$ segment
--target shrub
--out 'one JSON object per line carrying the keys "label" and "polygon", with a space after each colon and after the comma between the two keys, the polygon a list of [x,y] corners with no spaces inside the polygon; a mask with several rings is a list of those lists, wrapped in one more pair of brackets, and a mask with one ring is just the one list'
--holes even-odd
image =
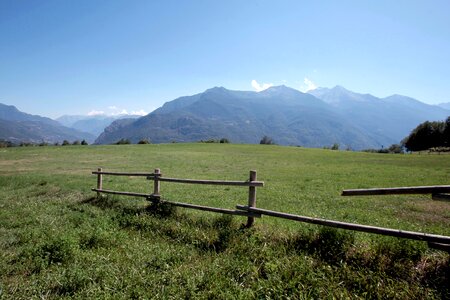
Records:
{"label": "shrub", "polygon": [[70,145],[69,141],[65,140],[62,142],[62,146]]}
{"label": "shrub", "polygon": [[429,151],[430,152],[450,152],[450,147],[432,147],[434,148],[430,148]]}
{"label": "shrub", "polygon": [[331,150],[339,150],[339,144],[338,143],[334,143],[331,148]]}
{"label": "shrub", "polygon": [[200,140],[200,143],[217,143],[218,141],[214,139],[209,139],[205,140]]}
{"label": "shrub", "polygon": [[142,139],[137,143],[140,144],[150,144],[151,143],[149,139]]}
{"label": "shrub", "polygon": [[87,141],[83,139],[81,142],[81,145],[88,145]]}
{"label": "shrub", "polygon": [[78,140],[76,140],[71,144],[76,145],[80,145],[80,141]]}
{"label": "shrub", "polygon": [[392,144],[388,149],[389,153],[395,153],[397,154],[405,152],[403,151],[403,147],[401,145],[397,144]]}
{"label": "shrub", "polygon": [[128,139],[122,138],[114,144],[118,145],[129,144],[130,144],[130,141]]}
{"label": "shrub", "polygon": [[2,148],[13,147],[14,145],[11,141],[1,140],[0,141],[0,148]]}
{"label": "shrub", "polygon": [[272,138],[265,135],[260,141],[260,144],[270,145],[274,145],[275,143]]}
{"label": "shrub", "polygon": [[[400,145],[394,144],[387,149],[386,148],[376,149],[367,149],[361,150],[362,152],[375,153],[387,154],[388,153],[403,153],[403,149]],[[397,148],[397,146],[399,147],[401,148]],[[401,152],[398,152],[399,151]]]}
{"label": "shrub", "polygon": [[224,138],[220,139],[219,143],[230,143],[230,142],[227,138]]}

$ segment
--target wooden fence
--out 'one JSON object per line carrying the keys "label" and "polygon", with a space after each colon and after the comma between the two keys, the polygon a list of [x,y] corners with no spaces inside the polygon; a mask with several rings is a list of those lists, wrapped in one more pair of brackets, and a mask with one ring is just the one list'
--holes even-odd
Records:
{"label": "wooden fence", "polygon": [[[100,168],[92,173],[97,175],[97,188],[91,189],[97,192],[98,197],[101,193],[141,197],[156,203],[163,202],[171,205],[188,208],[219,213],[246,216],[247,218],[247,227],[251,227],[254,222],[254,218],[259,218],[264,215],[320,225],[344,229],[384,235],[410,239],[424,241],[428,242],[428,246],[450,252],[450,236],[439,235],[372,226],[344,222],[304,216],[257,208],[256,205],[256,188],[265,186],[263,181],[257,181],[257,175],[256,171],[250,171],[250,175],[247,181],[200,180],[194,179],[184,179],[163,177],[159,169],[155,169],[154,173],[136,173],[114,172],[105,172]],[[223,185],[232,186],[241,186],[248,187],[248,205],[237,205],[235,210],[205,206],[179,202],[170,201],[161,199],[160,186],[160,182],[166,182],[192,184]],[[431,194],[439,199],[449,200],[450,196],[445,194],[450,192],[450,186],[424,186],[420,187],[383,188],[371,189],[343,190],[342,196],[369,195],[408,194]],[[150,194],[109,190],[103,189],[103,175],[122,176],[141,176],[153,181],[153,193]]]}
{"label": "wooden fence", "polygon": [[[450,252],[450,236],[448,236],[401,230],[372,226],[344,222],[304,216],[263,209],[241,205],[237,205],[236,208],[244,211],[257,213],[270,216],[308,223],[356,231],[371,233],[417,240],[426,241],[430,247]],[[409,187],[387,188],[344,190],[342,193],[343,196],[370,195],[406,194],[432,194],[434,200],[450,200],[450,195],[444,194],[450,192],[450,186],[444,185],[442,186],[429,186]]]}
{"label": "wooden fence", "polygon": [[440,185],[436,186],[424,186],[404,187],[382,188],[358,189],[342,190],[342,196],[347,196],[370,195],[375,195],[414,194],[431,194],[433,200],[450,200],[450,195],[447,194],[450,193],[450,185]]}
{"label": "wooden fence", "polygon": [[[403,187],[381,188],[357,189],[343,190],[341,196],[356,196],[379,195],[393,195],[416,194],[431,194],[432,200],[450,201],[450,185],[439,185],[435,186],[423,186]],[[438,240],[428,234],[426,238],[421,238],[426,241],[427,241],[430,247],[450,252],[450,237],[442,236],[438,236]],[[403,231],[402,235],[407,232]],[[411,235],[408,232],[407,235]]]}
{"label": "wooden fence", "polygon": [[[98,170],[91,173],[97,175],[97,188],[92,188],[92,191],[96,191],[99,197],[101,193],[110,194],[123,195],[128,196],[143,197],[155,203],[165,203],[175,206],[199,210],[227,214],[243,216],[247,216],[247,227],[251,227],[254,222],[254,218],[258,218],[262,216],[258,213],[250,212],[239,210],[235,210],[205,206],[187,203],[162,200],[160,183],[165,182],[191,184],[213,185],[230,186],[235,186],[248,187],[248,207],[256,207],[256,188],[265,186],[263,181],[257,181],[257,172],[254,170],[250,171],[250,175],[247,181],[206,180],[173,178],[163,177],[160,169],[155,169],[153,173],[140,173],[118,172],[104,172],[101,167]],[[124,191],[118,191],[103,189],[103,175],[120,176],[136,176],[145,177],[149,180],[153,180],[153,193],[149,194]]]}

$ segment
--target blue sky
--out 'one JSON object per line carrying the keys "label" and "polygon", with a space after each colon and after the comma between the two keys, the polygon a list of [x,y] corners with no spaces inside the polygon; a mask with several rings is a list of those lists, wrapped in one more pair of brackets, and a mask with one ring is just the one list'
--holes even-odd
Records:
{"label": "blue sky", "polygon": [[32,1],[0,0],[0,102],[13,105],[26,112],[54,117],[66,114],[85,114],[100,111],[112,113],[123,110],[148,112],[179,96],[195,94],[217,85],[236,90],[253,90],[266,84],[284,85],[303,90],[310,86],[331,87],[341,85],[353,91],[384,97],[395,93],[410,96],[428,103],[450,102],[450,1],[261,1],[121,1],[77,0]]}

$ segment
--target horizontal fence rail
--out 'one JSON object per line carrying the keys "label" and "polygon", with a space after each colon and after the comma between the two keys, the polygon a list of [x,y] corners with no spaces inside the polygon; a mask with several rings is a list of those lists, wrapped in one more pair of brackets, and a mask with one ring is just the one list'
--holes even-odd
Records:
{"label": "horizontal fence rail", "polygon": [[145,177],[150,180],[154,180],[157,176],[158,181],[165,182],[181,183],[192,184],[220,185],[227,186],[244,186],[251,187],[249,186],[258,187],[263,187],[265,182],[259,181],[238,181],[216,180],[212,180],[190,179],[185,179],[173,178],[161,177],[160,174],[152,173],[147,173],[125,172],[113,172],[97,171],[93,171],[92,174],[110,175],[117,176],[143,177]]}
{"label": "horizontal fence rail", "polygon": [[185,208],[189,208],[198,210],[214,212],[233,215],[248,216],[256,217],[257,218],[261,218],[261,214],[249,212],[247,212],[240,210],[233,210],[229,209],[212,207],[193,204],[177,202],[165,200],[160,201],[158,200],[152,200],[152,198],[149,200],[158,203],[166,203],[171,205]]}
{"label": "horizontal fence rail", "polygon": [[241,205],[237,205],[236,208],[242,210],[280,218],[282,218],[296,221],[321,225],[332,227],[364,232],[380,234],[397,237],[412,239],[447,245],[450,245],[450,237],[446,236],[431,234],[416,232],[399,230],[358,224],[338,221],[334,221],[318,218],[309,217],[280,212],[258,208],[245,206]]}
{"label": "horizontal fence rail", "polygon": [[[97,188],[91,188],[92,191],[97,192],[98,197],[102,194],[100,193],[139,197],[142,197],[155,203],[164,203],[180,207],[213,212],[233,215],[246,216],[247,218],[247,227],[251,227],[254,222],[254,218],[261,218],[260,214],[252,212],[248,212],[240,210],[234,210],[222,208],[212,207],[194,204],[170,201],[166,200],[161,200],[160,187],[160,182],[166,182],[192,184],[213,185],[248,187],[249,190],[248,199],[249,206],[253,207],[256,206],[256,187],[264,187],[264,181],[257,181],[256,171],[250,171],[250,178],[246,181],[211,180],[170,178],[163,177],[159,169],[155,169],[153,173],[119,172],[107,172],[102,170],[102,168],[98,168],[98,170],[91,173],[97,176]],[[141,193],[103,189],[103,175],[120,176],[130,176],[144,177],[154,182],[153,187],[153,194]]]}
{"label": "horizontal fence rail", "polygon": [[[258,181],[236,181],[214,180],[209,180],[187,179],[169,178],[163,177],[158,177],[158,181],[165,182],[181,183],[192,184],[218,185],[229,186],[237,186],[258,187],[262,187],[264,186],[264,182]],[[146,178],[153,181],[157,176],[153,175],[151,175]]]}
{"label": "horizontal fence rail", "polygon": [[342,191],[342,196],[346,196],[369,195],[380,195],[403,194],[433,194],[446,193],[450,193],[450,185],[439,185],[435,186],[426,186],[404,187],[382,188],[358,189],[350,189]]}
{"label": "horizontal fence rail", "polygon": [[93,171],[92,174],[108,175],[119,176],[131,176],[142,177],[146,177],[156,175],[153,173],[149,173],[123,172],[113,172],[97,171]]}

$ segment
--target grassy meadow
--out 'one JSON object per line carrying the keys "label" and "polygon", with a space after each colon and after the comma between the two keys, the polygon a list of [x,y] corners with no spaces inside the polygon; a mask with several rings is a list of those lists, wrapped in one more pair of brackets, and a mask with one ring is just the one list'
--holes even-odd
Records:
{"label": "grassy meadow", "polygon": [[[161,206],[156,208],[143,199],[118,196],[98,197],[90,189],[96,185],[96,176],[90,174],[100,166],[106,171],[152,172],[157,167],[166,177],[204,179],[247,180],[251,169],[258,170],[258,180],[265,181],[265,187],[257,189],[257,207],[308,216],[407,230],[450,235],[450,202],[432,201],[428,195],[340,197],[342,189],[450,184],[450,155],[396,155],[261,145],[200,144],[164,144],[146,145],[21,147],[0,149],[0,299],[109,298],[205,298],[224,299],[281,298],[298,299],[349,298],[450,299],[450,277],[449,254],[428,248],[426,243],[332,229],[268,217],[256,219],[253,229],[242,228],[247,218]],[[161,182],[161,192],[163,199],[228,208],[247,203],[247,189],[243,187],[188,185]],[[125,191],[152,192],[153,184],[142,177],[116,177],[104,175],[102,188]]]}

